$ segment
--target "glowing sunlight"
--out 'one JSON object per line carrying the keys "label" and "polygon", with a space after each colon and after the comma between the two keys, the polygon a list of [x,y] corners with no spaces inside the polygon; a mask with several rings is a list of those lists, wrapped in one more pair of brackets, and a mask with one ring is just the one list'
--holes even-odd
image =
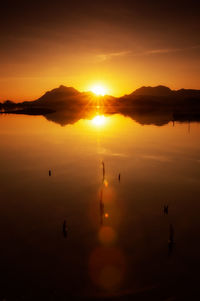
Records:
{"label": "glowing sunlight", "polygon": [[90,88],[90,89],[92,92],[98,96],[103,96],[107,94],[108,92],[107,88],[101,85],[95,85]]}
{"label": "glowing sunlight", "polygon": [[98,115],[94,117],[91,121],[93,125],[98,127],[102,126],[106,124],[106,117],[103,115]]}

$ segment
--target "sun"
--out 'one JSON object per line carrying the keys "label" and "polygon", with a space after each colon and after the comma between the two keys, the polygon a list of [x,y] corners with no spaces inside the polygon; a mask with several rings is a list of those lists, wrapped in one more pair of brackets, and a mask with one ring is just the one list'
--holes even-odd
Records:
{"label": "sun", "polygon": [[107,94],[107,90],[106,87],[105,87],[101,85],[95,85],[90,88],[91,92],[92,92],[98,96],[103,96]]}

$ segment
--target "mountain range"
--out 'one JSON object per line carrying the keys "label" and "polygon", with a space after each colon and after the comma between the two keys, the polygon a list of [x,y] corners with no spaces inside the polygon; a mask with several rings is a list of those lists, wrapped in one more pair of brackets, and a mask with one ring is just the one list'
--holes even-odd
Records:
{"label": "mountain range", "polygon": [[86,118],[89,114],[89,112],[95,108],[100,107],[102,113],[120,113],[135,119],[139,116],[139,120],[144,120],[143,124],[145,124],[145,120],[148,120],[148,124],[151,123],[151,115],[155,121],[155,119],[160,121],[156,125],[161,125],[170,119],[173,120],[178,119],[183,120],[200,120],[200,90],[185,89],[173,90],[165,86],[149,87],[142,87],[136,90],[132,93],[118,98],[109,95],[101,96],[96,96],[91,92],[80,92],[72,87],[68,87],[61,85],[61,86],[52,90],[47,92],[39,98],[33,101],[28,101],[17,103],[8,100],[0,104],[0,112],[3,113],[28,114],[35,115],[43,115],[48,119],[64,125],[68,123],[72,123],[81,118]]}
{"label": "mountain range", "polygon": [[82,104],[84,105],[92,100],[94,101],[98,99],[102,101],[106,99],[109,105],[109,101],[113,104],[119,104],[119,100],[121,105],[126,104],[128,100],[133,100],[141,99],[141,97],[148,98],[146,97],[153,98],[151,97],[159,98],[165,100],[167,99],[165,98],[177,100],[177,98],[182,99],[200,99],[200,90],[184,89],[176,90],[172,90],[169,88],[164,86],[148,87],[144,86],[136,90],[130,94],[117,98],[109,95],[103,96],[96,96],[91,92],[80,92],[72,87],[68,87],[61,85],[61,86],[52,90],[47,92],[39,98],[34,101],[18,103],[13,102],[8,100],[0,104],[1,106],[8,107],[14,105],[18,106],[23,105],[30,105],[43,106],[47,107],[49,106],[53,107],[62,106],[72,106],[76,103]]}

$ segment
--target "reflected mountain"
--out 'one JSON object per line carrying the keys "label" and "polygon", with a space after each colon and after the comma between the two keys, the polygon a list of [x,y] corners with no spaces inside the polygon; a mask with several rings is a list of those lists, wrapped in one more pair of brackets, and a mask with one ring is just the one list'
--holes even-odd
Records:
{"label": "reflected mountain", "polygon": [[162,126],[172,121],[184,122],[193,121],[200,122],[200,90],[182,89],[176,91],[164,86],[150,87],[141,87],[129,95],[118,98],[106,95],[107,96],[96,96],[90,92],[80,92],[74,88],[62,86],[47,92],[38,99],[34,101],[17,103],[8,100],[3,103],[0,103],[0,113],[19,114],[42,115],[48,120],[59,124],[63,126],[68,124],[72,124],[81,119],[91,119],[94,111],[98,110],[98,114],[121,114],[129,117],[133,119],[137,122],[143,125],[148,125],[153,124],[158,126]]}
{"label": "reflected mountain", "polygon": [[151,125],[162,126],[167,124],[172,121],[174,121],[173,114],[170,112],[135,112],[131,114],[127,114],[124,112],[122,112],[122,114],[128,117],[131,117],[133,120],[142,125]]}
{"label": "reflected mountain", "polygon": [[84,110],[80,111],[76,110],[59,110],[51,113],[45,114],[42,115],[48,120],[61,125],[62,126],[64,126],[68,124],[73,124],[80,120],[81,119],[91,119],[93,115],[92,114],[93,111]]}

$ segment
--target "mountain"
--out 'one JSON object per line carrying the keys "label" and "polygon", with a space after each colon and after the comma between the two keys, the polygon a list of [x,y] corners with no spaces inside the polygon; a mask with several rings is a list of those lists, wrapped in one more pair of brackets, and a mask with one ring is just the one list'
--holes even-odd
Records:
{"label": "mountain", "polygon": [[200,90],[185,89],[175,90],[171,90],[170,88],[163,86],[158,86],[156,87],[142,87],[136,90],[132,93],[124,96],[118,99],[118,102],[121,107],[127,111],[127,108],[134,110],[138,109],[141,111],[147,111],[145,112],[154,111],[164,110],[173,111],[182,111],[187,112],[196,111],[196,110],[200,112]]}
{"label": "mountain", "polygon": [[61,85],[61,86],[45,93],[45,94],[35,101],[33,103],[34,105],[48,107],[52,108],[53,107],[57,108],[58,107],[66,106],[70,107],[78,104],[83,104],[85,99],[86,98],[90,96],[85,94],[87,93],[82,93],[72,87],[68,87]]}
{"label": "mountain", "polygon": [[151,87],[146,87],[144,86],[136,90],[131,94],[129,96],[146,96],[165,97],[185,97],[183,98],[190,97],[200,97],[200,90],[184,89],[176,90],[172,90],[168,87],[160,85],[161,86]]}
{"label": "mountain", "polygon": [[76,96],[82,94],[79,91],[72,87],[68,87],[61,85],[59,87],[47,92],[41,97],[37,100],[40,101],[41,101],[45,99],[53,99],[53,97],[58,97],[58,96],[62,98],[68,96]]}
{"label": "mountain", "polygon": [[162,96],[171,96],[173,95],[173,91],[169,88],[164,86],[159,85],[161,86],[153,87],[146,87],[144,86],[134,91],[130,96]]}
{"label": "mountain", "polygon": [[173,92],[175,92],[177,96],[184,97],[189,97],[196,98],[198,97],[199,99],[200,95],[200,90],[188,89],[182,89],[178,90]]}

